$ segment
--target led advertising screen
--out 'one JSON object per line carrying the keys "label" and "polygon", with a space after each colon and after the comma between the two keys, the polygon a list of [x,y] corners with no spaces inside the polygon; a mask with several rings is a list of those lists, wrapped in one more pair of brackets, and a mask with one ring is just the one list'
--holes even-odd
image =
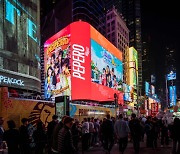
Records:
{"label": "led advertising screen", "polygon": [[104,48],[95,41],[91,39],[91,65],[92,73],[91,80],[96,83],[109,87],[114,89],[119,90],[122,88],[120,87],[123,80],[123,69],[122,62],[112,54],[110,53]]}
{"label": "led advertising screen", "polygon": [[130,101],[131,103],[132,100],[131,95],[132,91],[132,87],[126,84],[123,84],[124,100],[126,101]]}
{"label": "led advertising screen", "polygon": [[85,22],[80,21],[78,22],[74,22],[56,34],[46,41],[44,45],[45,57],[44,56],[45,64],[45,98],[52,98],[58,96],[66,95],[71,96],[71,100],[84,100],[107,101],[114,101],[114,94],[116,94],[118,98],[118,103],[123,104],[123,93],[118,89],[122,88],[119,83],[122,83],[123,75],[122,62],[122,53],[89,24]]}
{"label": "led advertising screen", "polygon": [[150,84],[147,82],[145,82],[145,92],[146,96],[149,96],[150,94]]}
{"label": "led advertising screen", "polygon": [[53,37],[46,41],[44,45],[45,57],[44,61],[45,71],[45,87],[44,85],[45,93],[45,98],[47,98],[47,99],[52,97],[65,95],[69,96],[70,95],[71,87],[71,83],[70,64],[70,36],[69,27],[66,28],[59,32],[59,34],[54,37]]}
{"label": "led advertising screen", "polygon": [[130,81],[129,85],[135,88],[137,88],[138,78],[137,79],[138,75],[138,54],[136,50],[132,47],[130,47],[129,50],[129,62],[128,60],[129,66],[129,75]]}
{"label": "led advertising screen", "polygon": [[176,73],[169,73],[171,74],[167,74],[167,80],[175,80],[176,78]]}
{"label": "led advertising screen", "polygon": [[151,92],[152,96],[155,95],[155,86],[151,85]]}
{"label": "led advertising screen", "polygon": [[176,97],[177,99],[176,90],[176,86],[169,86],[169,98],[170,104],[169,102],[170,106],[171,107],[176,105]]}

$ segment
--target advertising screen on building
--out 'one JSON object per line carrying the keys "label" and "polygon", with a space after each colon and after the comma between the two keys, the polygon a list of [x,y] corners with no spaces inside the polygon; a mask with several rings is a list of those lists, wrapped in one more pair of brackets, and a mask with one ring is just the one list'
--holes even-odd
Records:
{"label": "advertising screen on building", "polygon": [[45,57],[44,61],[45,71],[45,88],[44,86],[45,92],[45,98],[50,98],[53,96],[60,96],[65,95],[69,96],[70,94],[71,81],[70,66],[70,32],[69,27],[68,27],[64,29],[54,37],[50,38],[44,45]]}
{"label": "advertising screen on building", "polygon": [[129,75],[130,81],[129,85],[135,88],[137,88],[138,78],[137,79],[138,75],[138,54],[136,50],[132,47],[130,48],[129,49],[129,62],[128,60],[129,66]]}
{"label": "advertising screen on building", "polygon": [[131,97],[132,91],[132,87],[126,84],[123,84],[124,100],[126,101],[130,101],[131,103],[132,99]]}
{"label": "advertising screen on building", "polygon": [[170,106],[171,107],[176,105],[177,94],[176,96],[176,86],[169,86],[169,100],[170,104],[169,102]]}
{"label": "advertising screen on building", "polygon": [[71,24],[56,34],[46,41],[44,45],[45,53],[45,94],[46,98],[50,98],[58,96],[65,95],[71,96],[71,100],[85,100],[108,101],[114,101],[114,94],[117,94],[118,98],[118,102],[123,103],[123,94],[120,90],[123,77],[122,60],[122,53],[89,24],[85,22],[79,21]]}
{"label": "advertising screen on building", "polygon": [[91,78],[93,82],[109,87],[118,90],[120,90],[121,87],[120,87],[123,80],[123,69],[122,62],[112,54],[110,53],[104,48],[95,41],[91,39],[91,64],[92,74]]}
{"label": "advertising screen on building", "polygon": [[149,96],[151,92],[150,91],[150,84],[147,82],[145,82],[145,92],[146,96]]}
{"label": "advertising screen on building", "polygon": [[151,85],[151,91],[152,97],[155,93],[155,86]]}
{"label": "advertising screen on building", "polygon": [[171,72],[170,74],[167,74],[167,80],[175,80],[176,78],[176,73]]}

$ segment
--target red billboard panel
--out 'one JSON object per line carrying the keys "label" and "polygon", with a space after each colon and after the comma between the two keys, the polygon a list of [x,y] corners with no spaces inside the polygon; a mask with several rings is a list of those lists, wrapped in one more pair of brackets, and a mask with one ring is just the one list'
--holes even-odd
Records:
{"label": "red billboard panel", "polygon": [[45,77],[46,75],[45,84],[45,94],[46,98],[50,98],[55,97],[61,95],[70,95],[72,100],[83,100],[106,101],[114,101],[114,94],[116,93],[118,96],[118,103],[123,105],[123,95],[120,90],[123,77],[122,62],[122,53],[97,31],[91,26],[88,23],[79,21],[71,24],[62,30],[46,41],[44,46],[45,52]]}
{"label": "red billboard panel", "polygon": [[76,22],[71,24],[71,45],[72,43],[71,50],[71,65],[72,89],[72,100],[84,99],[91,100],[91,78],[90,61],[91,57],[90,50],[90,26],[88,23],[84,22]]}

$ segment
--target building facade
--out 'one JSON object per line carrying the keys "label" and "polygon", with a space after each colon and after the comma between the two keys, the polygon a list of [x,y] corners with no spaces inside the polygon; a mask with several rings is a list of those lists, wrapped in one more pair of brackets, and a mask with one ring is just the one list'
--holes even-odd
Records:
{"label": "building facade", "polygon": [[138,52],[138,71],[139,69],[138,76],[138,81],[139,89],[140,89],[139,93],[141,96],[141,91],[143,83],[142,82],[142,46],[141,29],[141,13],[140,0],[107,0],[106,3],[107,4],[106,7],[108,9],[112,8],[114,5],[117,10],[123,16],[127,26],[130,32],[129,33],[129,46],[133,46]]}
{"label": "building facade", "polygon": [[40,83],[41,85],[40,74],[40,50],[39,45],[40,41],[39,28],[39,17],[40,5],[38,1],[34,0],[21,1],[1,0],[0,3],[0,62],[0,86],[4,86],[18,90],[26,92],[28,91],[34,93],[39,93],[41,90]]}

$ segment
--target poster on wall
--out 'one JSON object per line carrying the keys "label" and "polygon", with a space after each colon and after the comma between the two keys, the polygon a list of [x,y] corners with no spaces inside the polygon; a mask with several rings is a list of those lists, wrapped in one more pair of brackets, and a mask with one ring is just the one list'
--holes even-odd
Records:
{"label": "poster on wall", "polygon": [[61,96],[65,95],[69,96],[71,93],[71,88],[70,61],[70,36],[69,27],[67,27],[46,41],[44,45],[45,56],[44,60],[45,72],[45,88],[44,86],[45,92],[45,98],[48,99],[57,96]]}
{"label": "poster on wall", "polygon": [[117,90],[121,90],[122,86],[123,76],[123,69],[122,62],[112,54],[95,41],[92,38],[91,41],[91,67],[92,71],[91,78],[92,82],[94,82]]}

